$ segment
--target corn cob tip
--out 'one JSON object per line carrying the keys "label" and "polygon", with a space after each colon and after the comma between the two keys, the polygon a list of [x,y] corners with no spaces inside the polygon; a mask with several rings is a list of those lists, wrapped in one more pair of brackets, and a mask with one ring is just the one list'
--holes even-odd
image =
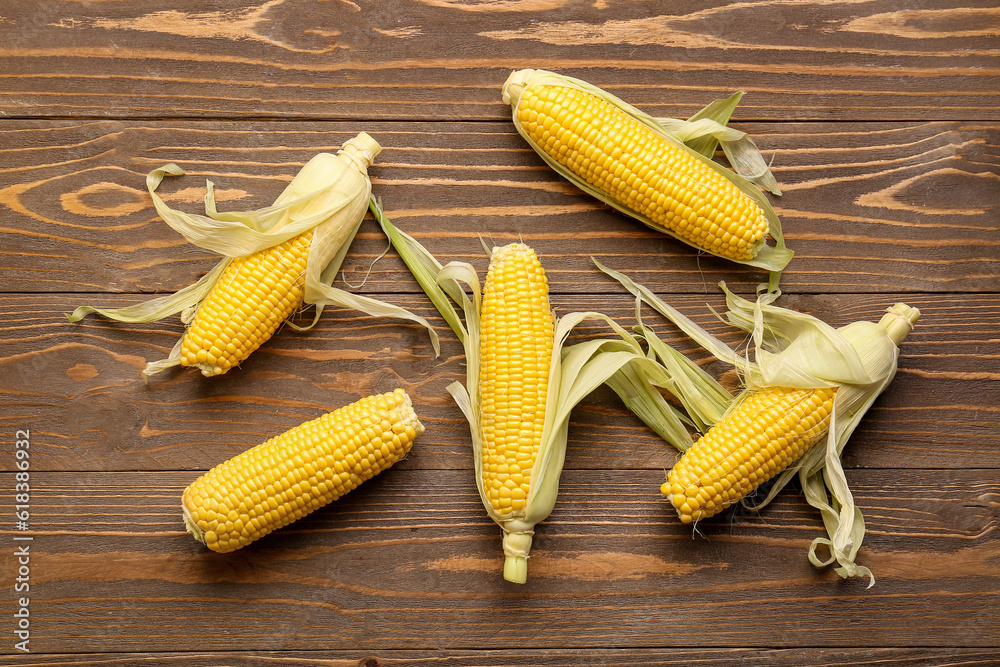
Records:
{"label": "corn cob tip", "polygon": [[504,531],[503,538],[503,548],[505,556],[503,575],[505,580],[521,584],[526,583],[527,577],[527,562],[532,542],[532,532],[510,532]]}
{"label": "corn cob tip", "polygon": [[347,141],[338,153],[354,161],[363,174],[371,164],[376,156],[380,154],[382,147],[375,139],[365,132],[361,132],[355,137]]}
{"label": "corn cob tip", "polygon": [[881,318],[879,324],[885,327],[891,340],[898,346],[905,338],[919,319],[921,314],[918,308],[911,307],[904,303],[899,302],[887,309],[886,315]]}
{"label": "corn cob tip", "polygon": [[184,523],[187,533],[191,535],[195,540],[205,545],[205,539],[203,531],[198,526],[195,519],[191,514],[186,503],[182,503],[182,510]]}
{"label": "corn cob tip", "polygon": [[398,388],[390,394],[401,399],[398,409],[402,422],[403,426],[412,428],[416,436],[423,434],[425,430],[424,426],[419,420],[418,416],[414,410],[412,404],[412,400],[409,394],[401,388]]}
{"label": "corn cob tip", "polygon": [[524,89],[526,83],[529,78],[535,71],[534,69],[523,69],[512,72],[502,87],[502,100],[505,104],[510,105],[512,100],[518,99]]}

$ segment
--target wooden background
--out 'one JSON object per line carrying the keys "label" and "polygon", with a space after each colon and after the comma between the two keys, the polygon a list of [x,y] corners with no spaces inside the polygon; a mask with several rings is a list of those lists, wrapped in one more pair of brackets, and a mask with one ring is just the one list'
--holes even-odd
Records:
{"label": "wooden background", "polygon": [[[925,2],[786,0],[753,3],[469,0],[0,1],[0,523],[1,665],[345,665],[1000,665],[1000,269],[1000,11],[993,0]],[[527,586],[502,581],[499,531],[487,517],[475,491],[467,425],[444,387],[464,374],[461,348],[392,251],[377,263],[360,291],[431,317],[443,337],[442,357],[434,359],[421,329],[331,308],[308,334],[285,328],[237,370],[217,379],[179,368],[142,383],[144,362],[164,357],[182,329],[178,319],[132,326],[93,317],[71,326],[63,315],[79,304],[124,305],[186,286],[214,265],[212,254],[187,244],[155,215],[143,185],[146,171],[172,160],[190,173],[161,186],[169,204],[199,211],[206,177],[215,181],[222,210],[268,205],[306,160],[365,129],[385,146],[369,173],[390,217],[441,258],[487,267],[479,237],[498,243],[520,238],[537,249],[549,273],[558,314],[596,307],[631,325],[634,302],[589,264],[590,255],[627,272],[734,345],[742,339],[705,307],[722,307],[718,280],[747,296],[764,275],[693,251],[589,199],[555,176],[513,131],[499,88],[512,69],[542,67],[587,79],[657,115],[685,117],[713,99],[746,90],[734,120],[769,155],[785,196],[772,199],[796,256],[784,276],[782,303],[839,325],[877,317],[896,300],[918,306],[924,316],[902,347],[899,375],[867,416],[844,456],[848,477],[869,527],[858,561],[875,571],[875,588],[809,565],[805,549],[824,528],[794,486],[761,513],[735,510],[702,524],[703,537],[682,526],[657,489],[676,456],[602,388],[574,412],[559,503],[537,533]],[[204,469],[321,412],[398,385],[409,390],[427,430],[405,461],[328,508],[234,555],[208,553],[183,532],[179,492]],[[31,431],[31,655],[14,650],[14,433]],[[369,218],[345,263],[347,283],[358,285],[387,242]],[[667,324],[651,318],[662,335],[733,387],[735,378]],[[583,325],[574,340],[605,331]]]}

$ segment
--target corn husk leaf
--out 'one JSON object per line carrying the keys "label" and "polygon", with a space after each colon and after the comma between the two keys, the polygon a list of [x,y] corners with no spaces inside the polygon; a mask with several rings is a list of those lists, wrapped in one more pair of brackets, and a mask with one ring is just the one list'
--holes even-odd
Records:
{"label": "corn husk leaf", "polygon": [[726,126],[744,93],[740,91],[725,99],[715,100],[685,121],[671,118],[655,118],[662,127],[677,134],[688,147],[709,159],[713,158],[717,147],[721,145],[734,170],[755,185],[775,195],[782,195],[777,182],[752,138],[745,133]]}
{"label": "corn husk leaf", "polygon": [[[570,413],[579,402],[601,384],[608,383],[620,394],[630,394],[633,382],[643,387],[644,396],[634,399],[647,407],[644,419],[654,423],[658,433],[674,441],[680,450],[690,446],[691,439],[677,410],[668,404],[654,387],[672,384],[670,374],[644,352],[639,340],[604,314],[593,312],[574,312],[559,318],[555,323],[552,359],[550,363],[545,419],[539,450],[531,474],[532,483],[524,511],[501,516],[493,510],[483,487],[479,362],[481,293],[478,275],[470,264],[453,262],[443,266],[419,242],[397,229],[385,215],[379,202],[372,200],[371,206],[376,218],[418,282],[463,344],[467,367],[465,383],[453,382],[447,389],[469,422],[477,486],[487,514],[503,529],[504,577],[522,584],[527,578],[527,562],[535,526],[551,514],[557,498],[559,480],[565,459]],[[618,337],[589,340],[567,346],[565,342],[575,326],[586,319],[604,321]]]}
{"label": "corn husk leaf", "polygon": [[637,416],[662,438],[681,452],[686,451],[693,443],[688,426],[695,426],[689,416],[669,404],[658,389],[649,379],[649,373],[639,368],[639,364],[629,362],[607,380],[606,384],[620,397],[627,408]]}
{"label": "corn husk leaf", "polygon": [[[870,406],[892,381],[897,367],[900,344],[919,317],[919,311],[904,304],[893,305],[879,323],[857,322],[835,329],[814,317],[772,305],[778,293],[761,294],[753,303],[734,294],[721,284],[727,299],[727,318],[733,325],[752,335],[755,360],[750,362],[676,310],[668,306],[630,279],[598,263],[598,267],[664,315],[719,359],[739,368],[748,389],[734,400],[735,406],[747,392],[767,387],[836,388],[829,430],[824,439],[775,479],[767,497],[753,508],[763,508],[794,476],[798,476],[808,503],[820,510],[828,536],[814,540],[809,549],[809,560],[817,566],[838,563],[836,570],[842,577],[865,576],[874,584],[872,572],[854,562],[865,533],[864,517],[854,502],[840,459],[848,440]],[[823,545],[829,550],[829,559],[820,559],[816,550]]]}
{"label": "corn husk leaf", "polygon": [[[727,98],[714,101],[687,119],[692,123],[703,118],[708,118],[723,126],[727,125],[739,102],[742,98],[744,92],[738,92]],[[714,157],[720,139],[711,134],[684,141],[689,148],[710,159]],[[661,124],[674,119],[659,118]]]}
{"label": "corn husk leaf", "polygon": [[[93,312],[123,322],[150,322],[181,312],[185,313],[183,321],[189,324],[195,310],[211,291],[231,258],[246,256],[284,242],[306,231],[314,230],[305,271],[304,304],[315,305],[315,316],[306,327],[287,322],[297,330],[310,329],[319,319],[325,305],[355,309],[370,315],[400,318],[420,324],[428,330],[435,353],[440,352],[437,334],[423,318],[397,306],[335,288],[331,285],[367,211],[371,189],[366,167],[382,148],[368,134],[362,133],[347,142],[337,154],[321,153],[312,158],[299,172],[271,206],[255,210],[220,213],[217,209],[213,183],[208,182],[204,216],[170,208],[155,191],[165,176],[185,173],[176,164],[169,164],[150,172],[145,181],[155,208],[164,221],[191,243],[225,256],[212,271],[194,284],[174,294],[120,309],[102,309],[83,305],[68,316],[72,323]],[[148,364],[143,374],[144,378],[180,363],[180,347],[176,345],[167,359]]]}
{"label": "corn husk leaf", "polygon": [[683,331],[716,357],[736,366],[745,366],[745,361],[724,343],[684,316],[660,299],[647,288],[635,282],[627,276],[604,265],[595,258],[590,258],[599,269],[617,280],[637,298],[636,318],[638,328],[649,345],[651,351],[673,379],[670,390],[682,403],[698,429],[702,433],[720,420],[732,403],[733,397],[727,390],[699,366],[660,339],[653,330],[643,325],[640,309],[641,304],[645,303],[664,316],[678,324]]}
{"label": "corn husk leaf", "polygon": [[[551,168],[583,191],[654,229],[670,235],[704,252],[714,253],[691,243],[649,218],[630,209],[591,185],[552,158],[533,141],[518,120],[516,110],[522,91],[536,85],[551,85],[577,88],[600,98],[614,106],[729,179],[743,192],[760,206],[768,222],[769,232],[775,242],[774,246],[762,245],[752,259],[736,261],[773,272],[770,279],[771,288],[776,288],[780,271],[787,265],[794,253],[785,246],[780,221],[767,199],[751,179],[762,183],[764,187],[777,189],[770,172],[752,141],[743,133],[727,127],[713,117],[724,118],[727,101],[723,101],[703,116],[691,121],[657,119],[603,90],[584,81],[544,70],[518,70],[510,75],[503,88],[503,101],[511,106],[514,125],[522,136]],[[736,168],[747,172],[748,176],[740,175],[715,162],[700,151],[706,149],[708,145],[698,145],[694,150],[685,143],[709,136],[713,137],[722,144]],[[755,151],[758,159],[751,157]]]}
{"label": "corn husk leaf", "polygon": [[[465,303],[465,293],[458,280],[450,277],[439,280],[439,275],[443,267],[423,246],[412,237],[396,228],[386,217],[380,201],[373,197],[369,201],[369,209],[414,277],[461,342],[465,343],[466,330],[452,303],[460,304],[463,312],[469,304]],[[476,277],[476,286],[473,293],[479,298],[478,277]],[[476,304],[475,311],[479,310]]]}
{"label": "corn husk leaf", "polygon": [[671,346],[666,344],[653,330],[643,325],[640,311],[642,300],[637,298],[636,317],[637,329],[646,341],[651,353],[668,373],[671,379],[668,389],[680,400],[699,432],[703,433],[722,418],[732,402],[732,395],[705,371]]}
{"label": "corn husk leaf", "polygon": [[90,314],[95,313],[121,322],[136,323],[156,321],[187,310],[201,302],[209,293],[231,260],[227,258],[220,262],[208,273],[196,282],[173,294],[155,298],[148,301],[116,309],[105,309],[89,306],[80,306],[68,316],[69,322],[75,322]]}

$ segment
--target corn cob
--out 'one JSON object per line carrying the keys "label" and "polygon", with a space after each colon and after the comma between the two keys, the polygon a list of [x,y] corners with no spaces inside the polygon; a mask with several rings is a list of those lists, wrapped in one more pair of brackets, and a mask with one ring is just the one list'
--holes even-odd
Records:
{"label": "corn cob", "polygon": [[[877,322],[857,321],[835,329],[815,317],[773,305],[779,292],[760,293],[755,301],[748,301],[721,286],[726,295],[728,322],[752,335],[754,362],[737,352],[627,276],[597,263],[599,268],[617,280],[640,301],[649,304],[717,358],[737,368],[748,386],[703,438],[689,448],[671,442],[685,452],[660,488],[686,524],[711,516],[775,476],[765,498],[754,505],[753,510],[766,506],[793,478],[798,477],[806,501],[821,512],[827,537],[816,537],[808,549],[809,561],[820,568],[838,562],[837,573],[844,577],[865,576],[874,584],[872,572],[855,561],[866,531],[863,515],[853,499],[840,458],[851,436],[877,397],[889,386],[897,371],[901,344],[921,317],[919,309],[897,302]],[[703,390],[675,385],[686,406]],[[650,328],[641,326],[643,335],[655,350],[666,346]],[[817,549],[825,547],[830,552],[824,559]]]}
{"label": "corn cob", "polygon": [[670,471],[661,491],[672,502],[682,522],[689,523],[710,517],[748,495],[759,486],[787,468],[825,435],[829,427],[835,390],[830,388],[808,390],[774,387],[750,392],[683,455]]}
{"label": "corn cob", "polygon": [[278,327],[302,306],[306,265],[314,230],[309,230],[291,239],[248,256],[235,258],[227,266],[218,282],[198,309],[192,322],[183,337],[180,362],[182,366],[197,366],[205,376],[222,375],[241,362],[271,337]]}
{"label": "corn cob", "polygon": [[543,431],[554,333],[554,320],[549,306],[547,277],[534,251],[521,242],[494,249],[484,288],[480,340],[480,392],[482,423],[482,480],[484,495],[498,516],[504,519],[523,515],[531,485],[531,476]]}
{"label": "corn cob", "polygon": [[[762,172],[753,178],[774,182],[754,143],[745,134],[724,126],[730,114],[709,113],[695,122],[653,118],[601,89],[582,81],[551,72],[530,69],[513,72],[503,86],[503,100],[511,106],[516,129],[554,170],[585,192],[660,231],[664,231],[697,248],[728,259],[772,271],[772,287],[777,288],[778,275],[794,254],[784,246],[780,223],[766,199],[749,180],[722,167],[700,152],[683,142],[716,144],[714,137],[727,137],[722,142],[730,158],[744,170],[751,164]],[[769,234],[776,240],[776,247],[765,245]],[[776,183],[770,189],[778,193]]]}
{"label": "corn cob", "polygon": [[213,185],[209,182],[205,203],[206,217],[171,209],[155,191],[166,174],[183,175],[184,171],[170,163],[147,174],[147,187],[158,214],[191,243],[226,256],[208,274],[174,294],[113,310],[81,305],[67,316],[73,323],[94,312],[122,322],[151,322],[179,313],[188,327],[167,358],[148,363],[142,373],[143,378],[178,365],[199,368],[206,377],[226,373],[263,344],[304,303],[315,306],[313,323],[296,329],[308,329],[318,321],[324,307],[331,305],[356,309],[374,316],[393,316],[416,322],[426,327],[436,354],[439,350],[437,335],[425,319],[396,306],[334,288],[332,284],[368,208],[372,188],[366,170],[382,146],[364,131],[348,141],[337,154],[321,153],[309,160],[270,206],[251,211],[219,213],[216,208]]}
{"label": "corn cob", "polygon": [[232,552],[330,503],[401,459],[408,453],[414,440],[424,429],[413,409],[409,396],[401,388],[392,392],[368,397],[303,424],[248,450],[213,468],[185,489],[182,500],[184,519],[188,532],[214,552]]}
{"label": "corn cob", "polygon": [[[224,374],[245,359],[271,337],[281,324],[302,306],[305,291],[306,269],[316,231],[315,227],[281,243],[247,255],[233,258],[198,309],[182,340],[180,358],[180,365],[198,367],[205,376]],[[343,159],[351,182],[368,184],[366,178],[360,178],[382,147],[365,132],[345,144],[336,158],[328,154],[316,157],[304,167],[289,186],[275,201],[275,207],[310,193],[304,188],[329,187],[329,177],[326,172],[335,160]],[[306,216],[313,212],[314,204],[308,203],[305,208],[295,209],[295,216]],[[345,223],[357,225],[358,215],[345,215]],[[363,191],[351,192],[357,198]],[[329,204],[323,201],[317,209]]]}
{"label": "corn cob", "polygon": [[[462,343],[466,359],[466,383],[454,382],[446,387],[470,424],[477,488],[487,514],[502,529],[504,554],[503,577],[513,583],[524,583],[535,527],[549,517],[556,503],[567,443],[570,417],[576,404],[603,383],[612,381],[616,391],[655,393],[659,403],[652,418],[659,431],[681,448],[692,442],[679,412],[665,401],[657,388],[668,386],[681,375],[685,386],[703,386],[702,371],[684,370],[673,364],[677,374],[664,371],[631,334],[605,315],[593,311],[569,313],[556,320],[550,309],[547,277],[534,251],[520,242],[492,250],[489,271],[482,291],[476,270],[467,263],[451,262],[444,266],[417,240],[399,230],[389,221],[378,202],[372,201],[371,211],[416,279]],[[564,344],[576,324],[589,319],[604,320],[618,335],[611,338],[594,338],[571,345]],[[459,304],[463,318],[452,302]]]}
{"label": "corn cob", "polygon": [[534,142],[551,157],[592,185],[628,208],[667,228],[693,245],[731,259],[750,260],[763,242],[769,226],[761,208],[720,173],[597,96],[575,88],[540,84],[524,91],[516,110],[517,118]]}

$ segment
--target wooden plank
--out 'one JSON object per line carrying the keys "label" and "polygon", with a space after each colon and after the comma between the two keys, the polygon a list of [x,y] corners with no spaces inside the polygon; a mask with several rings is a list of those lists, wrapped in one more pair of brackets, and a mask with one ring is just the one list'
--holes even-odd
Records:
{"label": "wooden plank", "polygon": [[[222,211],[269,205],[305,161],[318,152],[332,150],[361,130],[369,131],[386,146],[370,173],[392,219],[444,260],[470,261],[483,270],[486,261],[480,238],[498,243],[523,238],[542,255],[556,292],[573,293],[614,290],[596,279],[590,256],[631,273],[659,293],[704,293],[721,280],[748,293],[766,274],[715,257],[699,255],[687,245],[649,229],[576,190],[548,168],[506,123],[457,124],[442,128],[440,123],[114,122],[7,121],[0,128],[0,150],[6,170],[0,174],[0,292],[63,292],[84,291],[173,292],[194,281],[216,263],[213,254],[190,245],[156,216],[144,185],[146,172],[172,160],[189,171],[189,176],[169,179],[160,187],[169,204],[190,212],[200,211],[206,177],[215,181]],[[1000,177],[1000,126],[994,123],[856,124],[744,124],[766,152],[777,151],[774,168],[786,194],[775,200],[789,245],[798,252],[783,277],[784,292],[1000,292],[997,182]],[[360,284],[387,243],[373,221],[365,221],[345,265],[347,281]],[[375,264],[363,290],[369,293],[414,292],[418,287],[393,252]]]}
{"label": "wooden plank", "polygon": [[393,667],[411,664],[432,667],[523,667],[528,664],[546,667],[597,665],[604,667],[629,667],[639,664],[649,667],[723,667],[736,664],[752,667],[778,667],[808,664],[812,667],[853,667],[876,664],[883,667],[991,667],[996,664],[998,653],[996,649],[954,648],[897,648],[881,649],[859,648],[753,649],[675,648],[655,649],[550,649],[489,651],[481,650],[418,650],[272,651],[262,652],[240,651],[217,652],[113,653],[60,654],[0,657],[0,665],[17,665],[21,667],[55,667],[85,664],[94,667],[118,667],[123,664],[136,664],[152,667],[204,667],[208,664],[218,667]]}
{"label": "wooden plank", "polygon": [[[427,429],[404,466],[411,468],[469,468],[469,428],[444,387],[465,377],[462,349],[423,295],[377,295],[432,319],[443,340],[442,356],[435,360],[425,332],[419,327],[372,318],[339,309],[326,310],[318,326],[310,332],[280,331],[237,370],[211,380],[190,369],[172,369],[143,383],[139,374],[145,363],[165,357],[183,329],[176,317],[151,325],[121,324],[93,316],[73,325],[63,315],[80,302],[100,300],[103,305],[126,305],[134,296],[70,295],[10,295],[0,307],[0,423],[7,432],[30,427],[33,435],[33,466],[38,470],[203,470],[277,433],[362,396],[402,386],[408,390]],[[854,435],[844,463],[850,467],[1000,468],[1000,383],[993,369],[1000,354],[1000,304],[994,295],[896,295],[858,296],[782,296],[784,304],[839,326],[860,319],[877,320],[886,307],[901,299],[921,309],[923,317],[902,346],[899,374]],[[613,393],[603,387],[583,402],[573,415],[568,468],[661,470],[672,465],[676,454],[630,414]],[[708,305],[722,313],[726,305],[720,294],[671,297],[671,303],[735,347],[744,339],[738,330],[715,319]],[[553,302],[558,315],[577,310],[602,310],[628,328],[634,324],[634,300],[621,294],[613,296],[558,295]],[[645,319],[669,342],[735,389],[738,380],[730,368],[712,359],[673,327],[649,311]],[[604,325],[583,323],[571,341],[611,334]]]}
{"label": "wooden plank", "polygon": [[[446,649],[477,648],[481,650],[668,647],[765,648],[858,647],[857,626],[864,626],[866,648],[950,647],[995,648],[1000,644],[1000,624],[985,610],[998,605],[995,523],[1000,486],[994,472],[925,470],[848,472],[856,500],[866,513],[869,533],[858,559],[879,577],[873,589],[858,579],[843,581],[829,569],[817,570],[806,559],[806,546],[823,531],[817,513],[796,495],[784,494],[758,516],[744,513],[703,523],[701,538],[674,518],[656,490],[632,471],[566,471],[555,512],[536,532],[528,584],[519,586],[502,581],[499,531],[486,517],[468,471],[413,471],[393,468],[338,502],[235,554],[210,553],[184,534],[176,505],[192,473],[31,473],[32,512],[30,558],[32,650],[41,653],[176,650],[178,644],[215,651]],[[11,515],[13,474],[0,474],[0,511]],[[12,571],[12,549],[2,550],[0,567]],[[0,608],[10,614],[14,603],[7,598]]]}
{"label": "wooden plank", "polygon": [[[997,517],[1000,428],[1000,263],[1000,61],[995,47],[997,7],[987,0],[916,7],[889,2],[636,3],[484,2],[477,0],[267,0],[170,4],[43,0],[0,7],[0,430],[31,429],[31,531],[14,533],[13,447],[0,447],[1,572],[17,572],[12,537],[31,537],[32,656],[0,644],[0,665],[579,665],[1000,665]],[[797,256],[784,276],[781,303],[838,324],[874,318],[897,299],[919,306],[925,315],[903,346],[899,375],[853,436],[843,464],[869,531],[858,559],[879,577],[874,589],[809,565],[805,549],[824,527],[794,485],[759,513],[737,508],[691,529],[680,524],[657,488],[676,455],[635,419],[609,390],[599,389],[574,412],[559,504],[537,533],[528,586],[502,582],[499,530],[487,519],[475,491],[467,425],[444,388],[465,373],[461,350],[393,252],[377,263],[360,291],[428,315],[443,337],[443,357],[434,359],[421,329],[331,309],[311,333],[283,330],[236,372],[209,380],[179,368],[143,384],[137,374],[146,361],[163,357],[182,330],[176,317],[153,325],[121,325],[94,317],[71,326],[62,314],[79,303],[122,305],[188,285],[214,264],[213,254],[188,246],[155,215],[142,185],[149,169],[174,160],[190,172],[161,188],[173,206],[198,211],[207,177],[215,181],[223,211],[268,204],[307,159],[366,129],[386,145],[371,174],[392,218],[440,256],[487,266],[480,243],[523,239],[538,250],[550,274],[557,312],[599,308],[630,326],[634,307],[615,284],[592,269],[591,254],[629,273],[734,346],[744,341],[705,307],[721,308],[718,280],[747,295],[765,275],[703,256],[589,199],[555,176],[513,131],[498,89],[510,71],[529,64],[586,78],[657,115],[683,117],[736,89],[748,91],[735,117],[770,158],[785,196],[772,198]],[[202,469],[325,410],[399,384],[408,388],[428,429],[409,458],[334,505],[235,555],[210,554],[181,532],[179,493]],[[386,240],[368,219],[345,265],[347,283],[361,284]],[[657,329],[731,388],[739,378],[652,315]],[[574,341],[607,332],[588,323]],[[18,608],[10,594],[0,604],[2,615]]]}
{"label": "wooden plank", "polygon": [[656,115],[687,117],[710,99],[743,89],[751,93],[740,117],[760,119],[879,120],[999,120],[997,100],[1000,83],[994,40],[995,4],[987,0],[938,3],[932,8],[903,8],[889,0],[848,4],[815,1],[797,4],[791,13],[783,2],[751,3],[702,2],[678,7],[611,0],[597,3],[487,3],[458,1],[390,2],[371,0],[326,4],[289,0],[231,2],[217,9],[193,1],[176,1],[167,9],[152,3],[86,3],[46,0],[35,3],[5,3],[0,112],[9,117],[235,117],[460,120],[505,118],[499,89],[511,70],[528,66],[555,69],[605,87]]}

